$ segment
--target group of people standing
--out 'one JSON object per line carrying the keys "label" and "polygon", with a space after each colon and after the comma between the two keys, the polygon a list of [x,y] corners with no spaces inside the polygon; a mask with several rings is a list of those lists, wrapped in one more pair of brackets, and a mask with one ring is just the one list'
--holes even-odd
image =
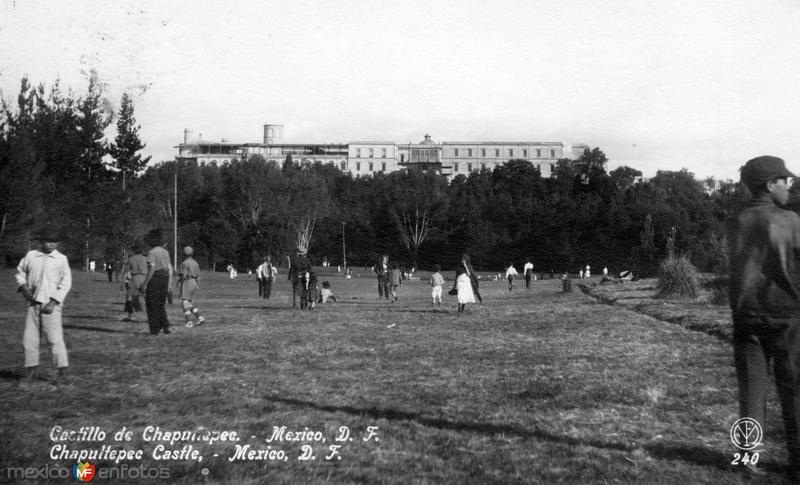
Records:
{"label": "group of people standing", "polygon": [[[458,315],[462,315],[467,303],[482,302],[477,275],[472,267],[470,258],[467,254],[463,254],[460,263],[456,269],[456,277],[454,285],[449,294],[457,296],[458,302]],[[390,263],[387,255],[383,255],[380,262],[373,268],[378,280],[378,298],[392,299],[392,303],[398,300],[397,289],[402,283],[402,274],[398,265]],[[433,273],[430,278],[429,283],[431,290],[432,305],[436,307],[441,306],[442,291],[445,281],[439,265],[435,265]]]}
{"label": "group of people standing", "polygon": [[[171,333],[170,326],[166,311],[166,303],[173,301],[173,280],[179,296],[186,327],[190,328],[201,325],[206,321],[193,301],[199,288],[200,266],[193,257],[194,251],[189,245],[182,250],[186,257],[179,267],[177,278],[174,278],[172,266],[168,251],[163,247],[162,232],[158,229],[154,229],[145,236],[142,243],[135,244],[132,250],[133,254],[128,259],[125,276],[126,286],[126,298],[125,309],[129,315],[123,320],[135,322],[134,313],[141,310],[140,297],[144,295],[147,318],[150,333],[154,335]],[[145,256],[141,253],[149,247]]]}
{"label": "group of people standing", "polygon": [[373,268],[378,280],[378,290],[379,298],[391,299],[392,302],[396,302],[398,298],[397,290],[402,283],[403,275],[401,270],[398,265],[394,263],[390,265],[388,255],[383,255],[380,262]]}

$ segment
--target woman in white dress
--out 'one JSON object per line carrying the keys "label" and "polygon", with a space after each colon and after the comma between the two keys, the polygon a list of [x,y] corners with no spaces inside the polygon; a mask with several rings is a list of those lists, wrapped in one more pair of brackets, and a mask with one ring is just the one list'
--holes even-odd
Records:
{"label": "woman in white dress", "polygon": [[471,280],[464,265],[463,264],[458,267],[456,274],[456,283],[458,303],[458,314],[461,315],[467,303],[476,303]]}

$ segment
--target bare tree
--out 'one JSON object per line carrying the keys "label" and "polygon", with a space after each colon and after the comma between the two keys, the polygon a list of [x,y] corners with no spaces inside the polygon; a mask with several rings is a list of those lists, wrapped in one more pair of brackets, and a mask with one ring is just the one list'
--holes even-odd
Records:
{"label": "bare tree", "polygon": [[430,231],[431,218],[428,209],[420,210],[416,203],[413,211],[401,211],[400,218],[396,218],[399,231],[401,235],[403,243],[412,255],[414,268],[417,266],[419,248],[423,243],[427,237]]}
{"label": "bare tree", "polygon": [[296,235],[297,248],[302,252],[307,252],[309,247],[310,241],[312,237],[317,215],[316,208],[312,208],[301,214],[293,223],[293,227]]}

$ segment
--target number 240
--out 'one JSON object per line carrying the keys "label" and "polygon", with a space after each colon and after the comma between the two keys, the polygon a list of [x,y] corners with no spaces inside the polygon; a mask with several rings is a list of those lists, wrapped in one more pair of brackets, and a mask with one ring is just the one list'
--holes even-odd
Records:
{"label": "number 240", "polygon": [[743,455],[739,453],[734,453],[734,460],[730,463],[733,465],[743,464],[744,465],[752,464],[753,465],[757,464],[759,457],[759,453],[755,453],[751,455],[746,452]]}

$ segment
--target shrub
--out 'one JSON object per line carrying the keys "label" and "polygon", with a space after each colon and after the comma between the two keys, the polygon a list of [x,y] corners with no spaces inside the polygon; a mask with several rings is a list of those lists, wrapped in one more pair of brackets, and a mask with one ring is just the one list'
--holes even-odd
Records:
{"label": "shrub", "polygon": [[656,296],[659,298],[691,298],[696,297],[699,280],[699,273],[686,256],[671,256],[663,260],[659,266],[659,271]]}

